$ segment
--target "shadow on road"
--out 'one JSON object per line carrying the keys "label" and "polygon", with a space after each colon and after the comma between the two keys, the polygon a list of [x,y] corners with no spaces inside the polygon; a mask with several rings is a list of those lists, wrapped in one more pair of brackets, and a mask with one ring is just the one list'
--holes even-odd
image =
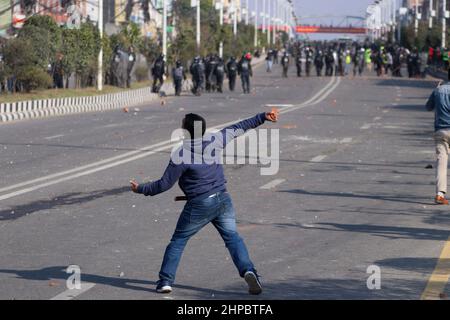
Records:
{"label": "shadow on road", "polygon": [[0,221],[15,220],[29,214],[32,214],[41,211],[67,206],[77,205],[96,200],[97,199],[131,192],[129,185],[117,188],[93,191],[88,193],[76,192],[64,194],[52,199],[40,200],[34,201],[26,204],[14,206],[0,211]]}
{"label": "shadow on road", "polygon": [[397,78],[392,78],[390,79],[382,79],[376,83],[377,86],[400,87],[406,87],[419,88],[423,89],[428,88],[432,89],[436,88],[438,81],[434,80],[419,79]]}
{"label": "shadow on road", "polygon": [[428,205],[432,204],[432,202],[424,202],[416,201],[417,197],[413,196],[410,197],[398,195],[368,195],[351,193],[339,192],[320,192],[308,191],[300,189],[293,189],[289,190],[281,190],[277,192],[287,193],[300,194],[310,196],[328,197],[349,198],[353,198],[373,200],[378,200],[394,202],[409,203],[415,204]]}
{"label": "shadow on road", "polygon": [[[162,295],[156,293],[155,290],[156,282],[152,281],[119,277],[113,277],[83,273],[81,275],[81,281],[89,283],[97,284],[115,287],[123,289],[149,292],[162,297]],[[16,278],[27,280],[38,280],[42,281],[61,280],[66,281],[70,274],[66,273],[67,266],[53,266],[46,268],[31,270],[0,269],[0,274],[11,274],[16,276]],[[203,296],[220,295],[237,295],[241,296],[246,294],[246,292],[241,290],[237,291],[232,291],[228,290],[224,291],[176,284],[172,288],[193,291]]]}
{"label": "shadow on road", "polygon": [[446,230],[423,228],[404,227],[388,226],[377,225],[359,224],[350,224],[328,223],[316,223],[314,229],[342,232],[351,232],[368,234],[382,237],[390,239],[409,239],[424,240],[443,241],[448,239],[450,235],[450,231]]}

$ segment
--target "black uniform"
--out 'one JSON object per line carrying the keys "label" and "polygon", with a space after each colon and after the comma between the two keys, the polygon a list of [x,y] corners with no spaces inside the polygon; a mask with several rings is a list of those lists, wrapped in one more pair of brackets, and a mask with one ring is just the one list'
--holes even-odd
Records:
{"label": "black uniform", "polygon": [[229,87],[230,91],[234,91],[235,87],[236,79],[238,72],[238,66],[235,58],[233,56],[229,61],[226,66],[226,70],[227,76],[229,80]]}
{"label": "black uniform", "polygon": [[301,77],[302,71],[302,57],[301,52],[299,52],[296,58],[297,75],[299,77]]}
{"label": "black uniform", "polygon": [[251,60],[248,59],[244,57],[242,57],[238,65],[238,74],[240,75],[242,84],[243,92],[249,94],[250,92],[250,78],[253,74],[252,73]]}
{"label": "black uniform", "polygon": [[181,95],[182,87],[182,81],[186,79],[186,76],[184,68],[181,64],[181,62],[177,62],[176,67],[172,69],[172,74],[174,82],[175,90],[175,94],[176,96],[180,96]]}
{"label": "black uniform", "polygon": [[290,62],[290,59],[287,53],[285,53],[282,57],[281,63],[283,68],[283,77],[287,78],[288,76],[288,70]]}
{"label": "black uniform", "polygon": [[216,87],[216,88],[218,92],[222,93],[223,91],[223,84],[225,71],[225,67],[223,59],[219,58],[218,57],[217,62],[215,69]]}
{"label": "black uniform", "polygon": [[164,83],[164,78],[163,78],[165,70],[165,65],[164,56],[160,55],[155,62],[151,70],[154,81],[153,80],[152,92],[158,93]]}

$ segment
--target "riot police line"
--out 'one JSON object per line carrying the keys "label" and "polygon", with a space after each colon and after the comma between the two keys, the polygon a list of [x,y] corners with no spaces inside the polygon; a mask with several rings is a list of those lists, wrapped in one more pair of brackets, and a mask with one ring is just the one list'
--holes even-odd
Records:
{"label": "riot police line", "polygon": [[[176,96],[180,96],[188,80],[187,74],[190,73],[192,80],[192,84],[189,89],[194,95],[199,96],[205,93],[212,93],[214,92],[223,93],[225,80],[228,79],[228,88],[231,92],[235,92],[237,78],[240,77],[242,89],[245,94],[250,94],[251,86],[250,80],[253,75],[252,64],[253,55],[249,52],[245,52],[239,59],[233,56],[226,61],[216,54],[207,55],[206,57],[196,56],[188,68],[179,60],[176,61],[174,66],[171,71]],[[159,93],[165,78],[167,66],[163,55],[161,54],[155,61],[151,69],[151,74],[153,79],[152,92]]]}

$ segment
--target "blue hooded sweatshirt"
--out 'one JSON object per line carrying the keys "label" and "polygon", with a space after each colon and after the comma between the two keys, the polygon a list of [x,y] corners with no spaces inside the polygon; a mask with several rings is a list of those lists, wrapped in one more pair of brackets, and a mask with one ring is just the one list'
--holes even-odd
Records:
{"label": "blue hooded sweatshirt", "polygon": [[[184,140],[182,146],[172,153],[171,159],[161,179],[157,181],[139,185],[137,192],[149,196],[154,196],[159,194],[168,190],[178,181],[181,189],[184,193],[188,200],[199,199],[204,199],[215,193],[222,191],[226,191],[226,181],[224,175],[223,167],[219,160],[221,156],[221,152],[216,152],[223,150],[227,144],[240,135],[244,134],[248,130],[253,129],[263,124],[266,119],[265,113],[261,113],[252,118],[241,121],[216,133],[205,134],[204,138],[189,140]],[[188,159],[188,161],[180,161],[180,159]]]}

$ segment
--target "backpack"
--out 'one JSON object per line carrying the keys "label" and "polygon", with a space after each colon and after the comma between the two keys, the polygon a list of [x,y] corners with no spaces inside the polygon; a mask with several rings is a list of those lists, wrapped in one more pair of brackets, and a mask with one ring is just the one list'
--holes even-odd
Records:
{"label": "backpack", "polygon": [[234,62],[232,63],[231,63],[229,67],[229,71],[234,72],[236,72],[237,68],[236,63]]}
{"label": "backpack", "polygon": [[243,61],[241,65],[242,70],[244,71],[248,71],[249,67],[248,65],[248,61]]}

